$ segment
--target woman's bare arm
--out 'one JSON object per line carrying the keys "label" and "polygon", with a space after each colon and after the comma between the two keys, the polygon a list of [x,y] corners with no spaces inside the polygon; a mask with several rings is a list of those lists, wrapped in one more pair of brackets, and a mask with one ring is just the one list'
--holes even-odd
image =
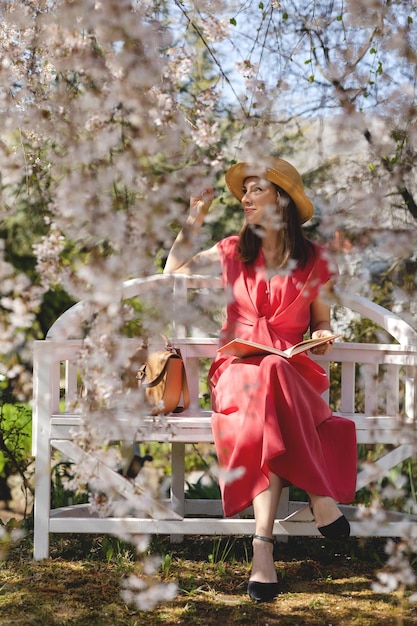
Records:
{"label": "woman's bare arm", "polygon": [[204,221],[204,218],[208,211],[214,196],[213,189],[206,189],[199,195],[190,198],[190,211],[184,226],[179,233],[169,253],[164,269],[164,273],[200,274],[207,275],[220,275],[221,271],[220,258],[216,245],[206,250],[196,253],[197,235]]}
{"label": "woman's bare arm", "polygon": [[[188,261],[185,261],[180,264],[175,254],[175,250],[171,255],[172,248],[164,269],[164,273],[175,273],[219,276],[221,273],[220,257],[217,248],[217,244],[211,248],[200,252],[191,257]],[[168,265],[168,259],[170,262]]]}
{"label": "woman's bare arm", "polygon": [[[326,301],[319,296],[317,296],[310,306],[310,330],[312,338],[316,338],[325,337],[332,334],[330,322],[330,308]],[[324,354],[331,349],[333,343],[332,339],[329,343],[323,344],[310,351],[316,354]]]}

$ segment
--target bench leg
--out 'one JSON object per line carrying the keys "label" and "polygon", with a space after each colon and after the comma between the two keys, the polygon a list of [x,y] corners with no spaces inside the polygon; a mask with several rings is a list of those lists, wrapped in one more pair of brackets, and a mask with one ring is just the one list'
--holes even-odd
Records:
{"label": "bench leg", "polygon": [[48,436],[37,441],[37,454],[35,462],[35,488],[34,511],[34,559],[39,560],[49,557],[49,525],[51,498],[50,448]]}
{"label": "bench leg", "polygon": [[[184,491],[185,487],[185,443],[173,443],[171,449],[171,469],[172,473],[171,480],[171,504],[173,511],[183,518],[185,514],[185,495]],[[180,543],[183,541],[184,535],[170,535],[170,539],[172,543]]]}

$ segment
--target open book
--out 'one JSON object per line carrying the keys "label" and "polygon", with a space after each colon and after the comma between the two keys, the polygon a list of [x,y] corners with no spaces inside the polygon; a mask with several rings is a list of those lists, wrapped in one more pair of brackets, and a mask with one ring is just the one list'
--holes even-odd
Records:
{"label": "open book", "polygon": [[308,339],[298,343],[291,347],[284,350],[238,338],[234,339],[218,349],[219,353],[228,355],[232,355],[240,358],[244,357],[260,355],[273,354],[286,358],[290,358],[303,352],[337,338],[341,336],[340,334],[335,334],[325,337],[314,339]]}

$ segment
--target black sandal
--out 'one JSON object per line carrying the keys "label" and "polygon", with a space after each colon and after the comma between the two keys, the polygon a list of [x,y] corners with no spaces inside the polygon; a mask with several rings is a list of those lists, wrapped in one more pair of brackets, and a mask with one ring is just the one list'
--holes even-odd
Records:
{"label": "black sandal", "polygon": [[[270,583],[264,583],[256,581],[249,581],[247,591],[250,598],[255,601],[260,602],[267,602],[271,601],[277,597],[279,589],[278,586],[278,582]],[[268,543],[275,544],[274,539],[265,536],[254,534],[253,539],[260,540]]]}

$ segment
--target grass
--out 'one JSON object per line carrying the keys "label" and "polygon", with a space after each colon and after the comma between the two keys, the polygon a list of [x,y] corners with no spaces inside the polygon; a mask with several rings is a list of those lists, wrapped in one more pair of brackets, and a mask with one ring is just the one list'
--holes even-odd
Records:
{"label": "grass", "polygon": [[408,592],[377,594],[371,590],[371,584],[385,559],[384,540],[351,540],[346,544],[332,544],[320,539],[289,538],[288,543],[278,543],[275,549],[276,566],[282,591],[275,602],[268,604],[253,604],[245,593],[250,569],[251,546],[249,537],[225,538],[186,538],[182,544],[171,544],[166,536],[152,539],[149,553],[161,555],[161,566],[155,575],[145,575],[147,583],[176,582],[180,588],[176,598],[145,612],[127,604],[120,594],[122,580],[134,573],[142,574],[142,562],[137,560],[130,546],[113,537],[81,535],[54,535],[51,539],[51,559],[36,562],[32,560],[32,539],[29,533],[22,541],[11,549],[7,559],[0,563],[0,626],[84,626],[92,624],[96,626],[158,626],[165,625],[228,626],[241,625],[256,626],[289,625],[346,626],[417,625],[417,607],[408,601]]}

